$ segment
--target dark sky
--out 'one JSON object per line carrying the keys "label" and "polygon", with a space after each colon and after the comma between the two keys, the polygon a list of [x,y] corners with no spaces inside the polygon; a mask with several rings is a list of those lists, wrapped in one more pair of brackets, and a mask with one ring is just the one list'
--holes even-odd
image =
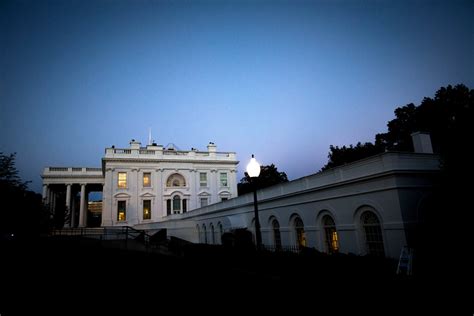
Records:
{"label": "dark sky", "polygon": [[314,173],[325,164],[330,144],[341,145],[374,140],[375,133],[384,132],[395,108],[411,102],[418,104],[426,96],[432,96],[440,86],[462,83],[474,89],[473,1],[139,1],[40,1],[2,1],[0,5],[0,151],[6,153],[17,152],[17,166],[24,180],[32,180],[31,188],[40,192],[42,167],[51,166],[99,166],[106,146],[126,147],[132,137],[146,143],[150,127],[156,142],[165,145],[172,142],[184,151],[194,147],[205,151],[208,141],[213,141],[221,151],[236,151],[240,161],[239,178],[253,152],[262,164],[274,164],[292,179]]}

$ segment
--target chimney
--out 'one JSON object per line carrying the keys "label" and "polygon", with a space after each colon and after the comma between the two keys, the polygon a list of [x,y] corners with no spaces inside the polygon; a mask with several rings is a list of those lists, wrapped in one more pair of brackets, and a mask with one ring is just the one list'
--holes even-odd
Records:
{"label": "chimney", "polygon": [[213,152],[215,153],[217,148],[215,144],[213,142],[209,142],[209,144],[207,146],[208,152]]}
{"label": "chimney", "polygon": [[416,153],[424,153],[433,154],[433,151],[431,141],[430,134],[425,132],[415,132],[411,134],[415,154]]}
{"label": "chimney", "polygon": [[132,139],[130,142],[130,148],[133,149],[140,149],[141,143],[142,142],[136,141],[134,140],[136,139]]}

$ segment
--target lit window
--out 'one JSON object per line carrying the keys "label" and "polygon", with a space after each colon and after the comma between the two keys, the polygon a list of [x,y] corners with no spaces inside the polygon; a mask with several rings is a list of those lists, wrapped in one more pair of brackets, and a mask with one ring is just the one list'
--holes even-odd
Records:
{"label": "lit window", "polygon": [[201,172],[200,175],[200,187],[207,187],[207,173],[203,172]]}
{"label": "lit window", "polygon": [[220,185],[223,187],[227,187],[228,185],[227,177],[227,173],[220,173]]}
{"label": "lit window", "polygon": [[208,198],[206,197],[204,198],[202,198],[200,199],[201,207],[204,207],[208,205]]}
{"label": "lit window", "polygon": [[118,188],[126,188],[127,186],[127,173],[125,172],[119,172],[118,175]]}
{"label": "lit window", "polygon": [[297,243],[298,247],[306,247],[306,239],[305,234],[304,225],[301,219],[302,218],[297,217],[294,222],[296,235]]}
{"label": "lit window", "polygon": [[125,221],[126,219],[126,201],[118,201],[117,205],[117,220],[120,221]]}
{"label": "lit window", "polygon": [[143,218],[144,220],[151,219],[151,200],[143,200]]}
{"label": "lit window", "polygon": [[325,242],[328,254],[329,253],[337,253],[339,249],[338,236],[338,234],[336,228],[335,223],[331,216],[327,215],[325,215],[322,220],[324,230],[325,238]]}
{"label": "lit window", "polygon": [[150,187],[151,185],[151,173],[143,173],[143,187]]}

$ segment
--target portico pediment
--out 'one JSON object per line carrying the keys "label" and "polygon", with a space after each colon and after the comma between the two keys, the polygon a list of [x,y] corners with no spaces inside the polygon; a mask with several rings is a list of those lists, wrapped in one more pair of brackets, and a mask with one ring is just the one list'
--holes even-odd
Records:
{"label": "portico pediment", "polygon": [[222,190],[218,192],[218,195],[223,196],[229,196],[232,194],[227,190]]}
{"label": "portico pediment", "polygon": [[155,196],[155,195],[149,192],[144,193],[140,194],[140,197],[147,198],[154,198]]}
{"label": "portico pediment", "polygon": [[116,198],[129,198],[132,196],[129,194],[124,192],[121,192],[117,193],[113,196]]}

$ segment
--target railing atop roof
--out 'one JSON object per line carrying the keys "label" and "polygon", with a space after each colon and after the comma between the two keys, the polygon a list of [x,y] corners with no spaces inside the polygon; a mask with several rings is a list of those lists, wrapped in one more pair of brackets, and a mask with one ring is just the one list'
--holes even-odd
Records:
{"label": "railing atop roof", "polygon": [[102,174],[102,168],[88,167],[46,167],[44,170],[44,174],[72,174],[76,175],[83,174]]}
{"label": "railing atop roof", "polygon": [[173,157],[180,156],[180,158],[184,156],[190,159],[211,159],[232,160],[236,160],[236,154],[233,152],[214,152],[200,151],[194,150],[186,151],[167,149],[163,149],[161,146],[156,148],[148,148],[132,149],[110,148],[106,148],[105,153],[105,158],[132,158],[156,159],[167,155],[167,159]]}

